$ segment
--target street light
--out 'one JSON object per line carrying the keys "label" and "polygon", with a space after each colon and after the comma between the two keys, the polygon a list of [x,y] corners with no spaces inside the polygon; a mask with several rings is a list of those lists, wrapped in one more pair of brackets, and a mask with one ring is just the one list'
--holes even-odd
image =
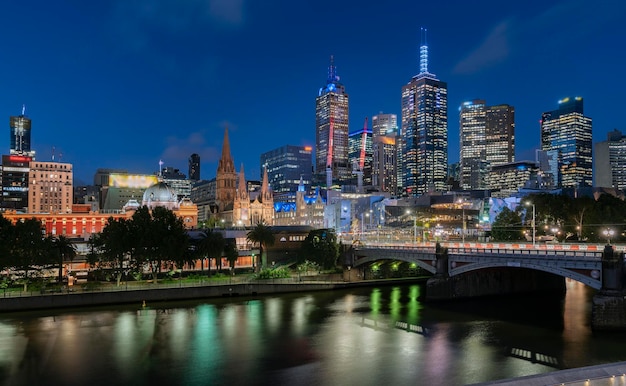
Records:
{"label": "street light", "polygon": [[610,239],[614,234],[615,233],[613,229],[608,228],[604,230],[602,232],[607,240],[607,244],[611,245],[610,244]]}
{"label": "street light", "polygon": [[535,220],[535,215],[536,213],[535,204],[528,202],[526,202],[525,205],[528,206],[532,206],[532,239],[533,245],[534,247],[536,242],[535,237],[536,232],[535,225],[536,227]]}

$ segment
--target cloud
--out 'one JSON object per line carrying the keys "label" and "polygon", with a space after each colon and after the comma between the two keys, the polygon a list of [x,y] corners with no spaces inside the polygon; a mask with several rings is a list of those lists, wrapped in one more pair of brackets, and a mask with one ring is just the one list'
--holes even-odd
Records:
{"label": "cloud", "polygon": [[500,63],[508,58],[510,51],[510,33],[513,23],[510,21],[503,21],[492,29],[485,39],[471,52],[455,66],[453,70],[455,73],[466,74],[475,73]]}
{"label": "cloud", "polygon": [[246,0],[158,0],[118,0],[113,5],[110,17],[111,27],[117,36],[119,44],[123,45],[135,51],[141,51],[165,41],[196,38],[201,35],[204,40],[210,40],[211,36],[220,31],[244,28],[246,19]]}
{"label": "cloud", "polygon": [[182,138],[171,136],[166,139],[167,145],[165,149],[161,155],[161,159],[164,161],[166,166],[177,164],[186,163],[191,154],[196,153],[200,155],[202,162],[213,162],[219,159],[221,155],[221,144],[217,147],[207,143],[204,132],[194,132],[189,134],[186,138]]}
{"label": "cloud", "polygon": [[508,59],[522,55],[544,59],[548,56],[558,58],[564,55],[570,55],[573,47],[579,47],[585,39],[594,39],[598,31],[607,26],[623,20],[626,16],[626,3],[622,0],[606,0],[592,3],[586,0],[564,0],[554,4],[543,11],[527,18],[509,19],[502,21],[496,25],[477,47],[456,64],[453,72],[461,74],[470,74],[482,71],[498,64]]}

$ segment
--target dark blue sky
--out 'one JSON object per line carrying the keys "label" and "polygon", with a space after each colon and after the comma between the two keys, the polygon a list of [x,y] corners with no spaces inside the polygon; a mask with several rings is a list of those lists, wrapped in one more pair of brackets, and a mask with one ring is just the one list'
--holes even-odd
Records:
{"label": "dark blue sky", "polygon": [[605,140],[607,132],[615,128],[625,131],[623,91],[626,87],[626,4],[623,0],[503,1],[467,1],[237,0],[115,0],[103,1],[61,0],[55,1],[7,0],[0,3],[0,117],[5,117],[4,135],[0,135],[0,154],[9,153],[9,116],[19,114],[23,103],[32,122],[32,144],[39,160],[50,160],[53,146],[57,157],[74,164],[75,178],[90,184],[97,167],[122,168],[142,174],[158,170],[158,159],[187,173],[187,159],[192,152],[202,155],[201,176],[206,179],[214,177],[221,150],[224,128],[228,124],[232,152],[237,170],[243,162],[247,178],[259,178],[259,154],[283,145],[315,145],[315,96],[325,83],[329,56],[334,55],[338,73],[350,96],[350,131],[361,129],[364,119],[381,111],[400,115],[400,89],[419,69],[420,26],[427,28],[430,51],[429,70],[449,85],[449,161],[458,161],[458,106],[465,100],[480,98],[491,104],[507,103],[516,106],[517,160],[532,159],[540,140],[539,121],[542,112],[556,109],[558,100],[567,96],[583,96],[586,114],[593,119],[594,142]]}

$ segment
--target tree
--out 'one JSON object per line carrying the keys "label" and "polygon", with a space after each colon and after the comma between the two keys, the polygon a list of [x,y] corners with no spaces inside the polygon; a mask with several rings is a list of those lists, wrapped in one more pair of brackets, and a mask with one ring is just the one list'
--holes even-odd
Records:
{"label": "tree", "polygon": [[[263,251],[265,247],[272,246],[274,245],[275,239],[273,232],[270,227],[266,225],[262,220],[250,231],[247,234],[247,239],[250,243],[259,245],[259,257],[262,263],[263,261]],[[258,272],[260,270],[258,257],[255,270]]]}
{"label": "tree", "polygon": [[38,220],[32,218],[23,221],[19,221],[15,224],[13,246],[10,258],[12,263],[10,265],[15,267],[20,270],[24,271],[26,281],[24,284],[24,290],[27,290],[27,282],[29,278],[29,272],[34,269],[41,270],[41,264],[45,264],[49,249],[43,236],[43,228],[41,224]]}
{"label": "tree", "polygon": [[98,261],[101,267],[105,267],[111,269],[115,275],[117,286],[119,286],[125,270],[127,271],[132,264],[129,257],[134,247],[134,234],[131,232],[130,221],[124,218],[113,219],[111,216],[102,231],[98,236],[92,239],[92,251],[90,251]]}
{"label": "tree", "polygon": [[15,230],[14,226],[11,221],[7,219],[0,214],[0,271],[8,268],[13,264],[10,258],[12,251],[13,247],[15,238]]}
{"label": "tree", "polygon": [[311,261],[319,265],[324,269],[330,269],[336,266],[339,253],[339,246],[337,242],[337,238],[333,229],[318,229],[310,232],[302,243],[299,261]]}
{"label": "tree", "polygon": [[[208,257],[208,265],[209,277],[210,275],[210,262],[212,258],[216,260],[216,266],[221,266],[221,257],[224,251],[225,241],[222,233],[211,228],[207,228],[202,232],[200,234],[199,250],[201,255]],[[218,259],[220,261],[218,264]]]}
{"label": "tree", "polygon": [[234,274],[234,268],[237,260],[239,256],[239,252],[237,248],[236,244],[234,240],[229,240],[226,244],[224,249],[224,253],[226,258],[229,263],[230,271],[231,269],[231,274]]}
{"label": "tree", "polygon": [[492,224],[492,228],[491,235],[494,240],[501,241],[515,241],[523,239],[522,230],[521,226],[522,222],[519,213],[512,211],[506,207],[504,207]]}
{"label": "tree", "polygon": [[62,284],[62,277],[63,265],[64,261],[72,261],[76,256],[76,247],[65,235],[60,235],[52,239],[53,248],[55,253],[59,257],[59,261],[58,282]]}

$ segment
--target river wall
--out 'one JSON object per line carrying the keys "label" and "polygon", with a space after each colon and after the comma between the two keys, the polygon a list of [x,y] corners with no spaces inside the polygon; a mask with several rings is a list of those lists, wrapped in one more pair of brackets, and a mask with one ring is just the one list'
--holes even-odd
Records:
{"label": "river wall", "polygon": [[0,298],[0,312],[9,312],[30,310],[92,306],[115,304],[148,304],[156,302],[223,297],[250,296],[256,296],[280,293],[291,293],[333,290],[354,287],[406,284],[412,282],[423,281],[423,279],[409,278],[411,279],[381,280],[374,280],[351,282],[289,282],[285,283],[277,282],[253,282],[213,285],[207,285],[144,289],[100,291],[85,291]]}

